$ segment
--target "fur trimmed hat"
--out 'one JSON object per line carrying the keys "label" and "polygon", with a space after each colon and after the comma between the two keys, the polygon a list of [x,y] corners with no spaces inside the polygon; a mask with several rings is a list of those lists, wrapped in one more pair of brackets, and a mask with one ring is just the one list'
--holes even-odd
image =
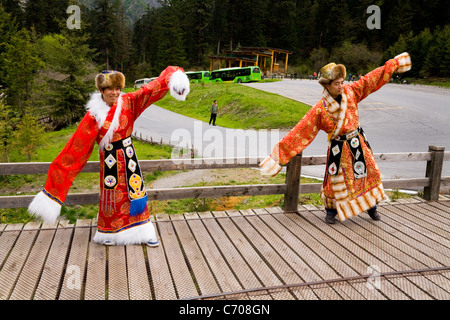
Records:
{"label": "fur trimmed hat", "polygon": [[329,84],[334,80],[342,77],[343,78],[345,79],[346,75],[346,69],[344,65],[340,64],[336,65],[335,63],[330,63],[325,66],[321,68],[320,73],[321,71],[321,76],[319,80],[319,84],[320,84],[324,87],[328,84]]}
{"label": "fur trimmed hat", "polygon": [[96,76],[95,80],[95,84],[98,90],[102,90],[109,87],[112,88],[120,87],[122,90],[125,86],[125,76],[120,72],[112,70],[105,70],[107,71],[103,71]]}

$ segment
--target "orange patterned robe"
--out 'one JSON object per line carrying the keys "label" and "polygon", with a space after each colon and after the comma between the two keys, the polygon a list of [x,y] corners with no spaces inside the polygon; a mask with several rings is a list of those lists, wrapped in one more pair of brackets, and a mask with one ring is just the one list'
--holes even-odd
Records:
{"label": "orange patterned robe", "polygon": [[143,211],[136,215],[130,215],[130,200],[128,194],[125,161],[126,153],[122,150],[118,150],[116,160],[118,181],[114,189],[108,190],[104,188],[105,153],[105,149],[109,144],[130,137],[133,131],[134,122],[147,107],[164,97],[169,90],[169,82],[172,74],[178,70],[184,71],[177,67],[167,67],[158,78],[135,92],[124,94],[110,107],[102,100],[100,93],[93,94],[87,106],[88,112],[81,121],[76,131],[59,155],[51,164],[43,193],[60,205],[63,204],[74,179],[83,168],[88,160],[93,150],[95,142],[99,143],[100,163],[100,201],[98,219],[98,231],[93,240],[100,243],[106,240],[110,240],[117,244],[142,243],[156,238],[154,230],[149,218],[149,214],[146,204]]}
{"label": "orange patterned robe", "polygon": [[[322,98],[286,136],[275,146],[271,155],[275,159],[281,164],[286,164],[295,156],[307,147],[315,138],[319,130],[323,130],[333,138],[337,135],[344,135],[355,131],[359,126],[358,103],[372,93],[376,91],[389,82],[394,72],[399,66],[399,61],[391,58],[385,65],[374,70],[355,82],[345,85],[340,106],[325,90]],[[340,164],[336,175],[330,175],[327,168],[321,194],[322,201],[327,208],[337,209],[338,216],[341,221],[374,207],[377,203],[386,198],[381,180],[379,169],[372,154],[363,137],[359,134],[367,170],[367,177],[360,179],[355,179],[353,166],[354,162],[353,155],[348,144],[344,142]]]}

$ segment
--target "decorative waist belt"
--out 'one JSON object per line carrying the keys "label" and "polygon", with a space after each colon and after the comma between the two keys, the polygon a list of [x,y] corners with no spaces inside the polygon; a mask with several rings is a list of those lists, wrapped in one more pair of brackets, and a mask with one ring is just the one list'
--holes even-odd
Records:
{"label": "decorative waist belt", "polygon": [[367,171],[366,164],[362,147],[359,134],[361,134],[367,146],[370,148],[370,146],[365,136],[363,129],[360,126],[358,129],[351,132],[349,134],[337,136],[335,139],[331,140],[331,144],[329,149],[328,160],[328,167],[327,172],[331,175],[337,175],[339,170],[342,154],[343,147],[344,143],[348,144],[353,155],[353,169],[356,180],[367,176]]}
{"label": "decorative waist belt", "polygon": [[141,172],[135,150],[130,137],[129,137],[122,140],[111,143],[105,146],[104,160],[105,164],[103,178],[104,189],[109,190],[117,189],[118,181],[117,151],[122,149],[124,156],[125,162],[126,176],[128,196],[130,200],[130,215],[133,216],[143,213],[146,209],[147,197]]}

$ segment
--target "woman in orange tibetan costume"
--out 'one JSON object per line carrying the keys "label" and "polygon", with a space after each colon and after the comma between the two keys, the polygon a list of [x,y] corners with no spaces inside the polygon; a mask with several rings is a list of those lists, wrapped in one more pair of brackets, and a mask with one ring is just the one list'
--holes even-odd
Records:
{"label": "woman in orange tibetan costume", "polygon": [[271,154],[262,161],[260,165],[263,175],[275,175],[281,170],[281,166],[287,163],[310,144],[321,129],[328,134],[329,148],[325,175],[321,195],[322,200],[326,208],[326,222],[334,224],[336,214],[341,221],[367,211],[372,219],[377,220],[381,219],[375,205],[386,198],[382,184],[379,170],[363,131],[359,126],[358,103],[372,93],[376,91],[389,82],[394,72],[405,72],[411,68],[411,61],[408,53],[404,53],[386,62],[385,65],[374,70],[355,82],[343,85],[346,74],[345,66],[331,63],[321,69],[322,76],[318,81],[324,88],[322,98],[284,138],[276,144]]}
{"label": "woman in orange tibetan costume", "polygon": [[147,197],[142,176],[131,138],[135,121],[147,107],[164,97],[168,91],[178,100],[184,101],[189,91],[189,81],[183,70],[177,67],[167,67],[157,79],[134,92],[121,95],[121,90],[125,85],[125,78],[123,74],[115,71],[106,71],[96,76],[96,86],[100,92],[92,94],[87,106],[87,113],[81,121],[76,131],[56,159],[51,163],[45,187],[33,200],[29,207],[29,211],[50,223],[54,223],[60,214],[61,207],[75,178],[85,165],[93,150],[95,142],[99,143],[100,165],[100,197],[97,232],[94,238],[95,242],[107,245],[122,245],[146,243],[150,246],[157,246],[158,242],[154,228],[150,220],[147,205]]}

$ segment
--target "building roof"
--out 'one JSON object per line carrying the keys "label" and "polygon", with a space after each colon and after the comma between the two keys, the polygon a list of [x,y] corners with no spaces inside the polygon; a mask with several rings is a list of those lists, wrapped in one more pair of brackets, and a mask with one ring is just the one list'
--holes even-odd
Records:
{"label": "building roof", "polygon": [[275,48],[267,47],[241,47],[240,50],[245,51],[263,51],[261,52],[268,51],[274,51],[279,53],[283,53],[292,54],[293,52],[288,50]]}

